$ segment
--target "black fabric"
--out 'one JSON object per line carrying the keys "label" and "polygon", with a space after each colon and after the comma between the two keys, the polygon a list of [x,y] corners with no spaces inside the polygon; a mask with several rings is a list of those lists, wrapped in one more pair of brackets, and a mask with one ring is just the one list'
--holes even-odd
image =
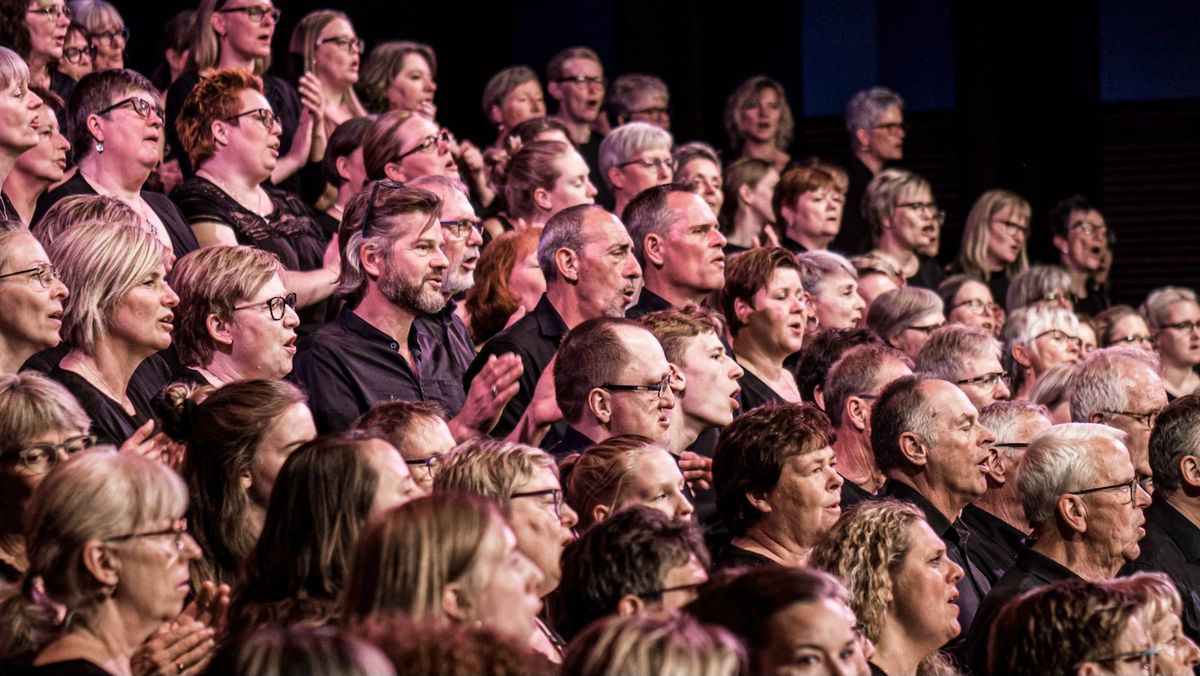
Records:
{"label": "black fabric", "polygon": [[415,320],[413,326],[418,330],[428,334],[431,340],[442,341],[450,355],[456,378],[461,382],[476,356],[474,345],[467,327],[461,318],[455,312],[458,305],[454,299],[448,299],[442,311],[431,315],[422,315]]}
{"label": "black fabric", "polygon": [[[602,140],[601,134],[593,132],[586,143],[577,145],[576,148],[589,167],[590,179],[597,191],[595,198],[595,203],[611,211],[615,204],[615,197],[601,173],[599,165],[599,151]],[[622,214],[616,214],[620,220]]]}
{"label": "black fabric", "polygon": [[1002,270],[997,272],[992,273],[987,281],[987,285],[993,297],[994,302],[1002,307],[1006,307],[1007,292],[1010,285],[1011,279],[1008,275],[1007,271]]}
{"label": "black fabric", "polygon": [[761,405],[769,403],[787,404],[787,400],[778,394],[768,385],[749,370],[744,368],[744,374],[739,383],[741,390],[740,396],[741,402],[741,412],[745,413]]}
{"label": "black fabric", "polygon": [[585,449],[597,443],[572,426],[568,425],[557,441],[551,445],[543,443],[542,447],[549,453],[555,457],[556,461],[560,461],[572,453],[581,452]]}
{"label": "black fabric", "polygon": [[1027,535],[996,516],[974,505],[968,505],[963,511],[960,517],[962,523],[973,535],[968,541],[969,552],[976,560],[989,583],[994,585],[998,580],[1013,564]]}
{"label": "black fabric", "polygon": [[752,250],[749,248],[730,243],[728,243],[722,248],[727,257],[746,252]]}
{"label": "black fabric", "polygon": [[111,676],[111,674],[100,667],[86,660],[77,659],[36,666],[15,669],[11,672],[13,676]]}
{"label": "black fabric", "polygon": [[712,568],[715,571],[732,568],[754,568],[779,565],[774,561],[760,554],[729,544],[723,549],[718,557],[714,560]]}
{"label": "black fabric", "polygon": [[113,400],[78,374],[56,367],[47,375],[60,383],[77,398],[92,422],[90,433],[97,437],[98,443],[119,446],[139,428],[153,417],[151,402],[160,390],[169,383],[170,372],[160,357],[153,355],[140,365],[131,378],[126,394],[134,405],[135,414],[131,417],[119,402]]}
{"label": "black fabric", "polygon": [[795,255],[799,255],[808,252],[808,249],[802,244],[784,235],[782,238],[780,243],[782,247],[786,249]]}
{"label": "black fabric", "polygon": [[456,375],[452,358],[444,344],[428,333],[415,329],[409,332],[408,347],[416,366],[416,373],[398,351],[399,346],[392,337],[373,326],[346,308],[336,319],[322,327],[301,345],[288,378],[306,390],[319,433],[343,432],[360,416],[376,404],[391,400],[420,401],[435,401],[443,406],[450,418],[457,415],[466,401],[462,382]]}
{"label": "black fabric", "polygon": [[327,212],[315,212],[314,215],[317,225],[323,234],[327,244],[336,235],[340,227],[340,220],[332,216]]}
{"label": "black fabric", "polygon": [[874,499],[876,495],[867,491],[854,482],[847,478],[843,477],[843,484],[840,493],[840,506],[843,511],[854,505]]}
{"label": "black fabric", "polygon": [[1096,284],[1089,282],[1086,285],[1087,295],[1076,300],[1074,307],[1075,312],[1091,317],[1111,307],[1111,298],[1112,292],[1109,284]]}
{"label": "black fabric", "polygon": [[[166,228],[176,259],[199,248],[196,238],[184,216],[172,201],[163,194],[148,190],[143,190],[139,193]],[[98,195],[97,191],[84,178],[78,171],[70,179],[54,189],[44,194],[39,198],[33,219],[35,223],[41,220],[47,210],[60,200],[73,195]]]}
{"label": "black fabric", "polygon": [[1170,576],[1182,597],[1183,605],[1183,628],[1188,637],[1195,641],[1200,641],[1200,529],[1174,507],[1157,495],[1154,502],[1145,512],[1145,535],[1140,542],[1140,554],[1137,560],[1126,565],[1124,573],[1143,571],[1160,571]]}
{"label": "black fabric", "polygon": [[868,251],[873,246],[867,221],[862,213],[862,201],[867,186],[874,176],[856,155],[850,154],[845,161],[849,182],[841,226],[838,233],[829,245],[830,249],[851,256]]}
{"label": "black fabric", "polygon": [[674,306],[665,299],[646,288],[642,288],[639,298],[638,303],[631,307],[626,312],[626,317],[630,319],[637,319],[649,313],[672,309]]}
{"label": "black fabric", "polygon": [[907,278],[907,285],[932,290],[936,292],[937,288],[945,277],[945,272],[935,259],[918,255],[919,265],[917,270],[913,276]]}
{"label": "black fabric", "polygon": [[[69,126],[69,121],[67,115],[67,108],[76,87],[77,81],[71,77],[51,67],[50,72],[50,90],[54,93],[61,97],[64,104],[62,107],[53,107],[56,111],[56,115],[60,130],[68,130]],[[56,110],[61,110],[61,114]]]}

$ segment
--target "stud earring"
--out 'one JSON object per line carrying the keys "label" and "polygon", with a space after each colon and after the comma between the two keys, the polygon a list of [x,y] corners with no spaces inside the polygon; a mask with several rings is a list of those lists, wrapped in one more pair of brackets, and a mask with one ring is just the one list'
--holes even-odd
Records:
{"label": "stud earring", "polygon": [[95,145],[96,152],[101,154],[106,150],[102,141],[97,141]]}

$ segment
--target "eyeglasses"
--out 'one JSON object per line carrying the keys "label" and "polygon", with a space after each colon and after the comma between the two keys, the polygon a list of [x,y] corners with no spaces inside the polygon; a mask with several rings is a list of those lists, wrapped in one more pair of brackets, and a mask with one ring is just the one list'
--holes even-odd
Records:
{"label": "eyeglasses", "polygon": [[436,453],[426,458],[417,460],[405,460],[406,464],[413,468],[419,467],[423,469],[426,478],[432,480],[436,466],[440,463],[442,456],[441,454]]}
{"label": "eyeglasses", "polygon": [[563,498],[562,489],[547,489],[535,491],[513,493],[509,498],[531,498],[552,497],[553,501],[552,504],[553,512],[556,518],[561,518],[561,510],[563,502]]}
{"label": "eyeglasses", "polygon": [[51,6],[28,9],[27,13],[39,14],[46,18],[51,18],[56,22],[63,18],[72,19],[72,12],[66,5],[53,5]]}
{"label": "eyeglasses", "polygon": [[1087,661],[1100,662],[1114,662],[1137,663],[1140,670],[1149,673],[1153,672],[1156,664],[1156,657],[1160,653],[1160,649],[1156,645],[1142,650],[1116,654],[1109,656],[1091,659]]}
{"label": "eyeglasses", "polygon": [[113,31],[108,31],[93,33],[89,33],[89,39],[96,41],[105,41],[111,46],[115,46],[118,36],[127,43],[131,32],[127,26],[119,30]]}
{"label": "eyeglasses", "polygon": [[670,116],[670,109],[664,106],[662,107],[652,107],[639,110],[629,111],[628,115],[631,119],[635,116],[642,116],[656,119],[667,118]]}
{"label": "eyeglasses", "polygon": [[1138,475],[1137,480],[1143,491],[1152,496],[1154,492],[1154,478],[1151,476],[1146,476]]}
{"label": "eyeglasses", "polygon": [[658,171],[662,169],[673,170],[673,161],[669,158],[664,159],[643,159],[633,160],[616,165],[621,168],[636,164],[648,170]]}
{"label": "eyeglasses", "polygon": [[468,238],[473,229],[479,228],[481,221],[477,219],[465,219],[443,220],[439,221],[441,225],[451,237],[457,240],[462,240]]}
{"label": "eyeglasses", "polygon": [[695,592],[707,582],[699,582],[697,583],[691,583],[653,589],[644,591],[638,594],[639,597],[648,598],[659,597],[669,592],[684,591],[690,591]]}
{"label": "eyeglasses", "polygon": [[269,15],[272,19],[272,23],[278,24],[281,14],[281,10],[273,7],[266,8],[259,6],[232,8],[217,10],[218,13],[244,13],[251,23],[258,24],[262,23],[265,17]]}
{"label": "eyeglasses", "polygon": [[944,322],[925,326],[909,326],[904,330],[913,330],[925,333],[927,335],[945,326]]}
{"label": "eyeglasses", "polygon": [[1034,341],[1046,336],[1050,336],[1054,340],[1058,342],[1064,342],[1073,347],[1081,351],[1083,347],[1083,342],[1081,338],[1070,335],[1058,329],[1051,329],[1035,336]]}
{"label": "eyeglasses", "polygon": [[1165,324],[1160,328],[1177,330],[1188,333],[1200,328],[1200,321],[1186,321],[1170,324]]}
{"label": "eyeglasses", "polygon": [[0,279],[29,274],[33,275],[43,289],[49,289],[55,281],[59,279],[55,266],[49,263],[43,263],[34,267],[10,273],[0,274]]}
{"label": "eyeglasses", "polygon": [[286,313],[286,308],[292,308],[294,311],[297,300],[297,294],[293,292],[283,296],[277,296],[264,301],[241,306],[236,306],[231,310],[236,311],[250,309],[259,309],[265,306],[268,310],[273,320],[282,320]]}
{"label": "eyeglasses", "polygon": [[995,303],[991,303],[978,299],[970,299],[956,304],[951,307],[951,310],[966,306],[971,313],[981,316],[987,311],[994,313],[999,309],[999,305]]}
{"label": "eyeglasses", "polygon": [[872,126],[872,129],[877,130],[884,130],[889,134],[894,135],[908,131],[908,124],[901,122],[903,123],[889,123],[876,125]]}
{"label": "eyeglasses", "polygon": [[1105,225],[1097,224],[1086,221],[1080,221],[1069,226],[1068,230],[1079,230],[1086,235],[1090,236],[1094,234],[1099,234],[1103,235],[1107,233],[1107,228]]}
{"label": "eyeglasses", "polygon": [[403,184],[389,179],[383,179],[373,182],[367,201],[367,207],[364,211],[363,217],[359,226],[359,231],[364,239],[368,237],[367,230],[373,210],[375,199],[381,187],[385,187],[389,189],[395,189],[404,188]]}
{"label": "eyeglasses", "polygon": [[345,36],[336,36],[317,40],[315,44],[318,48],[325,44],[331,43],[340,49],[351,54],[362,54],[365,48],[365,42],[361,38],[357,38]]}
{"label": "eyeglasses", "polygon": [[1005,227],[1011,237],[1019,234],[1025,237],[1028,237],[1030,230],[1030,226],[1010,221],[1002,220],[997,220],[998,223]]}
{"label": "eyeglasses", "polygon": [[1028,448],[1030,444],[1027,442],[1004,442],[1000,443],[991,443],[992,448],[1020,449]]}
{"label": "eyeglasses", "polygon": [[1160,411],[1153,411],[1144,413],[1123,411],[1107,410],[1103,410],[1100,412],[1112,415],[1122,415],[1135,420],[1149,429],[1153,429]]}
{"label": "eyeglasses", "polygon": [[72,456],[95,445],[97,437],[90,435],[80,435],[68,439],[60,444],[34,444],[4,455],[0,455],[0,461],[15,462],[32,474],[45,474],[55,467],[59,463],[61,453]]}
{"label": "eyeglasses", "polygon": [[415,147],[402,153],[392,161],[397,164],[407,157],[416,153],[429,151],[437,148],[438,144],[450,144],[450,136],[448,130],[441,130],[439,134],[427,136]]}
{"label": "eyeglasses", "polygon": [[103,115],[123,106],[129,105],[137,115],[143,118],[149,118],[151,111],[161,120],[165,120],[165,116],[162,108],[158,105],[141,97],[134,96],[123,99],[97,112],[96,115]]}
{"label": "eyeglasses", "polygon": [[1129,481],[1094,488],[1068,492],[1074,495],[1083,495],[1110,490],[1127,489],[1131,503],[1135,502],[1137,491],[1140,486],[1139,477],[1135,477]]}
{"label": "eyeglasses", "polygon": [[602,389],[617,392],[655,392],[660,400],[664,398],[670,389],[670,385],[672,381],[672,375],[668,374],[658,383],[654,385],[631,385],[605,384],[598,386]]}
{"label": "eyeglasses", "polygon": [[85,56],[90,60],[95,60],[97,49],[94,45],[90,45],[82,48],[78,47],[64,47],[63,52],[63,59],[69,63],[76,64],[80,64]]}
{"label": "eyeglasses", "polygon": [[908,208],[931,217],[935,217],[940,213],[944,216],[944,212],[941,212],[938,205],[933,202],[909,202],[907,203],[901,203],[896,205],[897,208]]}
{"label": "eyeglasses", "polygon": [[1153,342],[1151,337],[1147,335],[1132,334],[1132,335],[1114,338],[1111,342],[1114,344],[1121,343],[1129,344],[1136,343],[1141,343],[1145,345],[1152,345]]}
{"label": "eyeglasses", "polygon": [[268,108],[260,108],[239,113],[229,117],[223,118],[226,122],[232,122],[246,116],[254,116],[264,128],[270,131],[274,129],[275,125],[280,124],[280,117]]}
{"label": "eyeglasses", "polygon": [[1002,383],[1006,388],[1010,386],[1011,378],[1009,374],[1001,372],[994,372],[976,377],[956,381],[956,385],[981,385],[992,388],[996,388]]}
{"label": "eyeglasses", "polygon": [[576,76],[564,76],[555,81],[559,83],[568,83],[586,86],[594,85],[602,89],[606,87],[606,80],[602,77],[598,77],[580,75]]}
{"label": "eyeglasses", "polygon": [[178,552],[182,552],[185,548],[188,534],[186,517],[177,521],[173,527],[169,529],[158,531],[142,533],[135,533],[118,536],[106,539],[106,541],[115,542],[147,537],[152,537],[173,536],[173,546]]}
{"label": "eyeglasses", "polygon": [[1040,297],[1034,302],[1040,302],[1053,303],[1066,300],[1073,306],[1078,300],[1077,296],[1071,292],[1062,292],[1054,291]]}

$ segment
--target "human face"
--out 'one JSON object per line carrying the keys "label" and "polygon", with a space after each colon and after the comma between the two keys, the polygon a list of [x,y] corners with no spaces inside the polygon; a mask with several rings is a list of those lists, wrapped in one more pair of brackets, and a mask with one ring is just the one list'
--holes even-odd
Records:
{"label": "human face", "polygon": [[787,222],[787,233],[790,238],[799,242],[812,244],[812,248],[823,248],[839,233],[844,203],[833,189],[820,188],[815,190],[810,190],[800,195],[793,206],[785,206],[781,209],[783,217]]}
{"label": "human face", "polygon": [[979,328],[989,335],[993,335],[997,323],[995,313],[997,308],[990,290],[985,284],[973,280],[963,283],[954,297],[948,315],[948,322]]}
{"label": "human face", "polygon": [[1167,306],[1162,323],[1163,327],[1157,330],[1154,335],[1157,346],[1164,362],[1168,364],[1184,365],[1190,368],[1200,363],[1200,328],[1176,328],[1172,325],[1189,322],[1200,325],[1200,305],[1190,300],[1181,300]]}
{"label": "human face", "polygon": [[[77,81],[94,70],[92,54],[87,36],[81,30],[68,30],[62,47],[64,55],[57,62],[57,70]],[[69,57],[68,50],[71,50],[71,55],[78,54],[77,60],[73,63]]]}
{"label": "human face", "polygon": [[945,544],[923,519],[910,524],[908,535],[910,547],[891,583],[893,600],[885,612],[884,632],[904,632],[911,636],[923,637],[936,649],[960,634],[957,582],[963,578],[963,569],[947,557]]}
{"label": "human face", "polygon": [[[23,528],[27,525],[24,521],[33,493],[48,473],[37,471],[21,464],[20,459],[0,461],[0,507],[12,518],[20,518],[17,524]],[[54,430],[27,440],[22,440],[18,447],[23,448],[44,444],[57,446],[74,441],[81,446],[79,439],[87,434],[89,430],[72,428]],[[59,449],[56,461],[60,463],[71,457],[67,450]]]}
{"label": "human face", "polygon": [[[543,581],[538,590],[538,597],[544,597],[558,587],[561,577],[561,558],[563,550],[574,539],[573,528],[578,522],[578,517],[572,508],[563,501],[560,493],[558,497],[559,505],[556,510],[554,495],[532,495],[525,497],[514,497],[508,502],[507,517],[516,537],[518,549],[538,567],[543,575]],[[549,467],[537,466],[528,480],[516,486],[514,494],[524,494],[555,490],[561,491],[561,486],[556,473]]]}
{"label": "human face", "polygon": [[401,454],[408,465],[415,481],[425,494],[432,493],[433,481],[436,470],[436,461],[428,462],[432,458],[439,458],[450,452],[457,444],[446,422],[440,418],[426,418],[418,423],[402,445]]}
{"label": "human face", "polygon": [[1144,319],[1138,313],[1129,313],[1113,323],[1106,337],[1109,346],[1126,347],[1131,347],[1150,351],[1154,349],[1154,339]]}
{"label": "human face", "polygon": [[496,521],[484,538],[477,557],[478,562],[472,575],[470,618],[513,639],[526,643],[537,629],[536,619],[542,605],[537,592],[542,583],[542,572],[521,551],[513,531],[503,521]]}
{"label": "human face", "polygon": [[839,270],[830,274],[823,280],[820,292],[813,296],[815,313],[821,328],[854,328],[862,320],[865,312],[866,304],[858,293],[858,284],[857,279],[844,271]]}
{"label": "human face", "polygon": [[840,516],[840,491],[844,481],[836,471],[837,459],[833,449],[827,446],[817,451],[809,453],[794,453],[784,459],[778,481],[765,497],[771,511],[765,513],[763,527],[773,532],[780,532],[800,546],[807,548],[815,545]]}
{"label": "human face", "polygon": [[179,299],[165,280],[166,274],[165,265],[161,265],[149,273],[117,302],[107,328],[110,339],[124,343],[129,352],[147,355],[170,347],[174,316],[173,309],[178,303]]}
{"label": "human face", "polygon": [[544,274],[541,269],[537,257],[537,251],[535,249],[530,251],[523,257],[516,261],[507,281],[509,291],[518,299],[520,306],[528,312],[533,310],[546,290],[546,283]]}
{"label": "human face", "polygon": [[[636,152],[625,161],[609,169],[609,177],[612,183],[614,193],[628,201],[648,188],[669,183],[673,180],[673,168],[669,146],[658,146]],[[648,167],[643,163],[658,163]]]}
{"label": "human face", "polygon": [[1028,444],[1040,433],[1052,425],[1051,420],[1041,414],[1025,413],[1009,430],[1005,435],[996,437],[994,444],[1025,444],[1022,446],[994,447],[996,452],[989,463],[991,471],[989,476],[993,486],[1004,486],[1010,479],[1015,480],[1026,453]]}
{"label": "human face", "polygon": [[1190,674],[1200,662],[1200,647],[1183,633],[1180,617],[1170,612],[1149,629],[1150,639],[1161,648],[1157,660],[1160,674]]}
{"label": "human face", "polygon": [[709,206],[715,215],[719,213],[724,201],[723,184],[720,168],[710,160],[701,157],[692,160],[680,167],[676,178],[679,182],[692,184],[697,193]]}
{"label": "human face", "polygon": [[1121,655],[1119,659],[1107,659],[1103,661],[1083,661],[1077,668],[1079,673],[1083,673],[1083,665],[1097,665],[1087,673],[1109,673],[1120,676],[1142,676],[1147,673],[1162,674],[1173,674],[1190,673],[1190,671],[1164,671],[1161,653],[1149,663],[1149,669],[1142,656],[1136,654],[1151,647],[1152,641],[1136,615],[1131,615],[1125,627],[1113,643],[1111,652],[1105,650],[1105,655]]}
{"label": "human face", "polygon": [[[275,9],[273,3],[251,0],[231,0],[226,6],[212,14],[211,25],[219,37],[221,50],[230,50],[232,56],[239,61],[263,58],[269,58],[272,38],[277,22],[271,13]],[[258,8],[266,12],[259,23],[251,21],[246,11],[233,11],[247,8]]]}
{"label": "human face", "polygon": [[918,254],[932,245],[938,235],[938,226],[934,209],[899,205],[932,204],[934,199],[928,188],[922,187],[903,194],[894,208],[890,218],[885,218],[883,222],[884,237],[891,237],[898,246]]}
{"label": "human face", "polygon": [[547,220],[563,209],[582,204],[593,204],[597,191],[590,179],[590,171],[584,159],[573,149],[553,160],[554,171],[559,175],[551,191],[547,192],[535,188],[535,195],[539,195],[544,199],[538,200],[544,210],[543,217]]}
{"label": "human face", "polygon": [[859,277],[857,291],[865,304],[864,315],[874,301],[882,294],[899,287],[893,279],[883,274],[869,273]]}
{"label": "human face", "polygon": [[983,496],[987,487],[986,476],[989,472],[990,444],[994,442],[994,436],[978,422],[978,413],[976,408],[959,388],[945,381],[935,380],[923,383],[921,387],[934,413],[935,442],[929,453],[925,470],[933,490],[940,492],[955,503],[961,503],[960,507]]}
{"label": "human face", "polygon": [[[960,382],[958,386],[978,411],[999,400],[1007,400],[1012,393],[1002,378],[997,378],[990,382]],[[985,355],[962,355],[959,381],[970,381],[986,376],[996,375],[1003,376],[1006,372],[995,354],[990,352]]]}
{"label": "human face", "polygon": [[41,121],[39,111],[43,104],[42,100],[28,88],[27,83],[15,80],[0,95],[0,148],[12,156],[16,156],[37,145],[39,141],[38,133]]}
{"label": "human face", "polygon": [[1097,338],[1095,333],[1090,324],[1081,322],[1078,331],[1079,337],[1082,342],[1081,353],[1081,358],[1093,352],[1097,349]]}
{"label": "human face", "polygon": [[[1139,540],[1145,535],[1143,510],[1150,505],[1151,496],[1137,483],[1132,503],[1129,490],[1122,486],[1077,496],[1085,504],[1087,531],[1092,541],[1093,555],[1111,566],[1112,575],[1127,561],[1134,561],[1140,554]],[[1139,476],[1125,444],[1112,439],[1097,437],[1091,444],[1093,450],[1090,455],[1097,468],[1095,481],[1074,489],[1080,491],[1098,487],[1129,483]]]}
{"label": "human face", "polygon": [[57,119],[48,106],[44,106],[39,110],[38,141],[37,145],[21,154],[17,159],[14,171],[40,180],[48,186],[62,180],[67,164],[66,153],[71,146],[60,131]]}
{"label": "human face", "polygon": [[626,310],[634,304],[642,269],[632,253],[632,242],[624,226],[612,215],[597,209],[589,209],[583,223],[584,246],[578,257],[578,278],[574,286],[574,291],[584,316],[589,318],[602,316],[623,317]]}
{"label": "human face", "polygon": [[[53,347],[59,343],[64,299],[69,295],[66,286],[55,276],[48,287],[44,288],[35,273],[30,273],[0,278],[0,315],[6,319],[0,325],[0,337],[7,352],[23,361],[37,352]],[[51,265],[40,243],[32,235],[22,234],[11,238],[7,245],[7,260],[0,270],[1,275]]]}
{"label": "human face", "polygon": [[990,271],[995,272],[1015,263],[1024,250],[1029,232],[1029,216],[1027,212],[1021,212],[1012,207],[1006,207],[999,210],[988,223],[988,240],[986,255]]}
{"label": "human face", "polygon": [[[56,60],[61,58],[70,17],[65,3],[60,0],[35,0],[28,4],[25,19],[25,23],[30,39],[30,58],[35,56],[44,61]],[[42,13],[44,9],[58,10],[50,14]]]}
{"label": "human face", "polygon": [[125,26],[119,23],[107,23],[102,25],[92,34],[91,43],[96,49],[95,68],[99,70],[124,68],[124,55],[126,47]]}
{"label": "human face", "polygon": [[[669,443],[670,410],[676,406],[676,394],[672,388],[668,388],[660,398],[657,391],[639,391],[605,390],[609,396],[611,411],[609,430],[612,435],[623,434],[639,434],[664,444]],[[612,384],[621,385],[655,385],[673,374],[659,343],[649,331],[640,328],[624,326],[618,328],[628,358]]]}
{"label": "human face", "polygon": [[[164,139],[164,119],[152,108],[146,117],[139,116],[132,104],[126,104],[100,115],[93,115],[87,119],[96,121],[99,128],[98,141],[102,141],[110,158],[121,160],[122,164],[131,162],[143,168],[148,175],[162,158]],[[240,117],[243,130],[238,130],[231,125],[225,124],[232,147],[236,142],[238,149],[245,148],[245,156],[252,156],[260,162],[266,162],[262,155],[266,155],[267,136],[261,125]],[[248,90],[241,93],[243,105],[239,110],[250,110],[270,106],[262,95]],[[112,105],[128,98],[140,98],[157,106],[158,100],[145,91],[136,89],[114,95],[107,105]],[[250,146],[245,139],[255,139]],[[258,125],[258,130],[250,129],[251,125]],[[263,177],[271,174],[268,168]],[[272,157],[270,168],[274,166]],[[278,140],[273,143],[278,147]]]}
{"label": "human face", "polygon": [[[361,56],[357,43],[358,37],[349,21],[340,17],[332,20],[324,28],[320,30],[316,39],[317,46],[314,52],[314,64],[315,74],[325,83],[334,87],[348,87],[358,81]],[[339,41],[349,41],[347,47],[340,46]]]}
{"label": "human face", "polygon": [[365,442],[363,450],[367,462],[378,475],[378,482],[369,515],[376,516],[424,495],[424,491],[416,483],[407,464],[397,450],[388,442],[378,439],[370,439]]}
{"label": "human face", "polygon": [[404,110],[421,113],[431,117],[434,106],[434,97],[437,87],[429,64],[419,52],[411,52],[403,57],[400,70],[393,79],[386,93],[390,110]]}
{"label": "human face", "polygon": [[641,95],[633,102],[627,121],[640,121],[655,125],[670,132],[671,122],[667,97],[660,93],[648,92]]}
{"label": "human face", "polygon": [[[1128,405],[1125,412],[1134,413],[1148,413],[1160,411],[1167,405],[1167,397],[1160,376],[1148,367],[1137,364],[1122,364],[1112,376],[1125,386]],[[1151,425],[1127,415],[1116,413],[1100,414],[1098,421],[1124,431],[1128,435],[1125,442],[1135,468],[1139,475],[1145,477],[1153,476],[1153,472],[1149,462],[1148,446],[1151,430]]]}
{"label": "human face", "polygon": [[870,672],[862,647],[862,641],[856,628],[857,620],[853,611],[835,599],[824,598],[810,603],[795,603],[773,614],[767,621],[767,643],[760,653],[751,657],[752,663],[758,663],[753,672],[765,676],[807,676],[811,675],[858,676]]}
{"label": "human face", "polygon": [[778,134],[781,116],[782,105],[780,96],[778,91],[772,87],[767,86],[760,89],[756,96],[752,96],[741,110],[738,117],[738,125],[743,136],[747,140],[759,143],[775,143]]}
{"label": "human face", "polygon": [[[189,575],[190,562],[201,557],[202,552],[190,535],[183,534],[183,549],[176,548],[174,535],[163,533],[150,536],[129,538],[106,543],[113,549],[120,564],[118,584],[111,598],[123,607],[123,615],[136,617],[152,626],[174,621],[182,609],[184,601],[191,590]],[[174,518],[168,517],[149,522],[134,532],[141,533],[156,533],[170,530],[180,525],[183,515]]]}
{"label": "human face", "polygon": [[[396,132],[401,154],[410,153],[394,165],[399,171],[400,175],[397,180],[403,182],[423,176],[443,176],[459,180],[458,169],[452,154],[450,144],[442,141],[443,131],[433,122],[424,116],[414,115],[402,124]],[[430,138],[435,139],[433,145],[427,149],[409,153]]]}
{"label": "human face", "polygon": [[296,352],[296,327],[301,323],[295,309],[284,305],[282,319],[274,319],[267,303],[274,298],[288,296],[288,291],[278,275],[274,275],[253,296],[238,301],[234,306],[240,309],[233,312],[230,319],[229,346],[231,359],[238,367],[238,372],[245,378],[281,379],[291,372],[293,359]]}
{"label": "human face", "polygon": [[524,121],[545,116],[546,110],[543,91],[538,80],[530,80],[515,87],[504,97],[499,107],[493,109],[493,115],[499,117],[498,121],[503,130],[510,130]]}
{"label": "human face", "polygon": [[679,404],[685,417],[695,421],[704,428],[723,427],[731,423],[740,404],[737,398],[740,391],[738,381],[744,374],[743,369],[732,359],[715,333],[706,331],[686,341],[680,364],[676,365],[684,377],[686,387]]}
{"label": "human face", "polygon": [[[549,93],[559,101],[559,115],[572,123],[589,125],[598,118],[605,91],[604,74],[601,64],[588,58],[573,58],[565,61],[563,65],[563,79],[569,81],[549,83]],[[582,77],[591,78],[589,82],[575,82],[570,79]]]}
{"label": "human face", "polygon": [[659,278],[669,287],[679,290],[692,297],[703,297],[723,287],[724,283],[725,257],[723,250],[726,240],[720,232],[716,216],[705,202],[695,193],[673,192],[667,196],[667,205],[673,210],[675,217],[661,241],[661,262],[656,264],[648,259],[649,265],[657,270]]}
{"label": "human face", "polygon": [[[773,169],[769,169],[754,187],[743,186],[739,194],[756,218],[763,223],[773,223],[775,219],[773,203],[774,192],[780,178],[779,173]],[[745,193],[744,197],[741,192]]]}
{"label": "human face", "polygon": [[308,407],[304,403],[298,402],[289,406],[269,425],[254,455],[254,460],[250,475],[250,486],[247,492],[251,502],[265,510],[269,502],[275,481],[284,463],[294,450],[317,436],[314,420]]}
{"label": "human face", "polygon": [[662,579],[662,588],[671,591],[665,591],[662,595],[661,601],[657,604],[657,609],[665,613],[673,613],[681,610],[688,604],[698,597],[697,588],[708,581],[708,575],[705,568],[695,556],[690,556],[684,564],[670,568]]}
{"label": "human face", "polygon": [[664,449],[656,447],[648,449],[637,457],[627,477],[618,502],[613,507],[613,512],[634,505],[646,506],[659,511],[674,519],[691,520],[694,510],[686,495],[685,480],[673,456]]}
{"label": "human face", "polygon": [[[466,291],[474,285],[474,271],[479,258],[482,236],[477,226],[472,226],[465,237],[456,237],[450,228],[443,228],[445,252],[449,262],[442,291],[445,296],[450,297]],[[478,221],[471,203],[465,194],[456,189],[448,192],[441,190],[443,201],[439,217],[440,221]]]}
{"label": "human face", "polygon": [[1081,341],[1075,336],[1062,329],[1053,329],[1035,338],[1030,345],[1030,356],[1031,366],[1036,376],[1057,365],[1067,363],[1076,364],[1081,359]]}
{"label": "human face", "polygon": [[1099,271],[1102,267],[1102,260],[1107,244],[1107,228],[1103,214],[1094,210],[1089,211],[1073,210],[1068,219],[1068,231],[1065,243],[1061,236],[1055,238],[1056,243],[1063,255],[1063,264],[1070,270],[1092,272]]}
{"label": "human face", "polygon": [[884,161],[897,161],[903,159],[903,147],[906,134],[903,115],[899,107],[893,105],[885,109],[875,121],[868,133],[869,140],[868,147],[869,152],[877,158]]}
{"label": "human face", "polygon": [[887,340],[892,346],[902,351],[911,358],[915,358],[927,341],[932,330],[945,324],[945,316],[940,312],[932,312],[920,317],[897,335],[891,337]]}
{"label": "human face", "polygon": [[780,359],[801,349],[808,320],[807,305],[798,270],[780,267],[772,272],[767,284],[754,295],[749,314],[742,320],[745,324],[740,331],[748,331],[757,336],[756,340],[769,346]]}
{"label": "human face", "polygon": [[393,228],[403,233],[393,243],[385,258],[386,262],[378,280],[379,291],[389,301],[403,310],[416,314],[432,314],[440,311],[445,306],[445,298],[442,292],[445,272],[450,264],[444,252],[444,238],[443,229],[435,223],[430,225],[425,214],[415,213],[396,217],[401,223]]}

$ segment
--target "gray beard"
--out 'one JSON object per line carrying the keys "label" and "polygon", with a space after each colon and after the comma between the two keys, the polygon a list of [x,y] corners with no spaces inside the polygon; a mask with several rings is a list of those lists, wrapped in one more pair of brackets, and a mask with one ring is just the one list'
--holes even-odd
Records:
{"label": "gray beard", "polygon": [[474,278],[473,271],[464,273],[460,272],[451,273],[447,272],[443,278],[442,295],[448,298],[467,291],[474,285]]}
{"label": "gray beard", "polygon": [[441,292],[425,291],[422,283],[414,285],[403,279],[389,266],[379,280],[379,288],[384,297],[398,307],[414,314],[433,314],[441,311],[445,305],[445,298]]}

